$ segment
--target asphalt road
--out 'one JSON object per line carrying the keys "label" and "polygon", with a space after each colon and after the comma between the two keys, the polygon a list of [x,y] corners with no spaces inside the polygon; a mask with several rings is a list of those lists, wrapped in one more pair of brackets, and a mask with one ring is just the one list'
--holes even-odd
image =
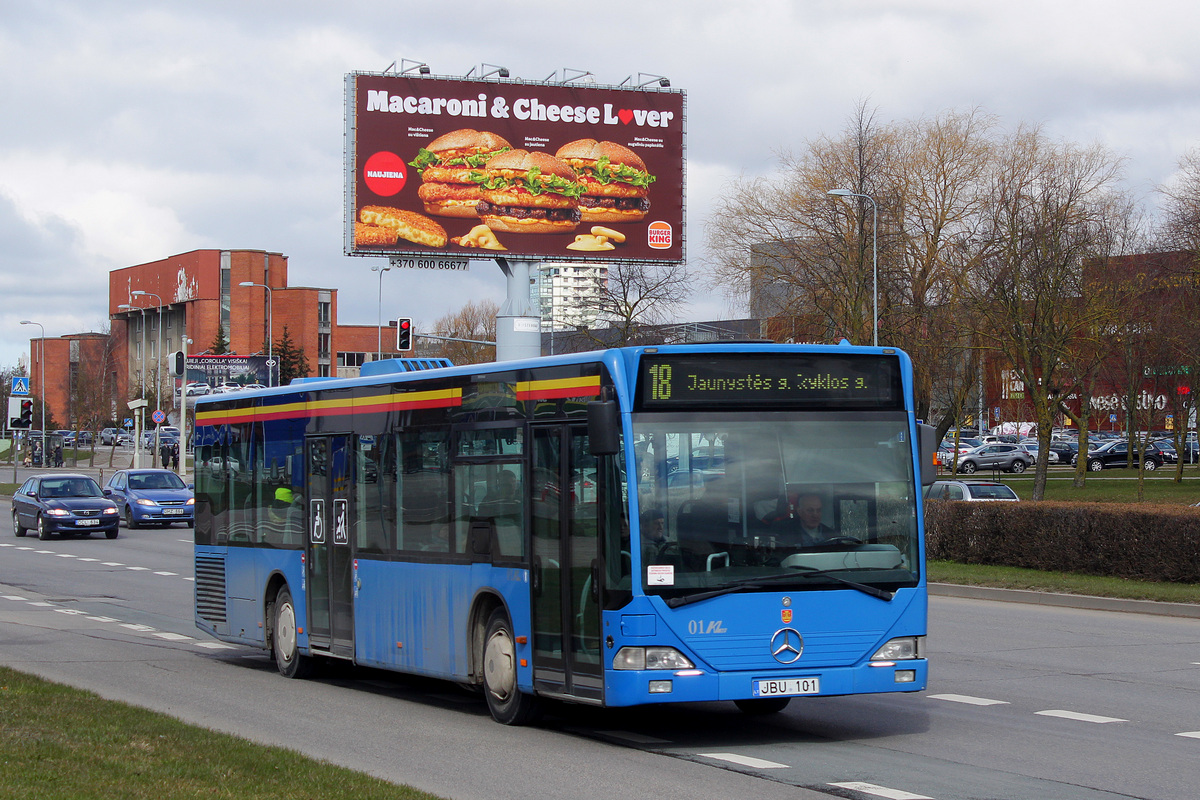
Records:
{"label": "asphalt road", "polygon": [[590,797],[642,799],[652,795],[698,798],[1007,798],[1014,799],[1193,798],[1200,783],[1200,620],[1189,618],[941,596],[931,598],[930,689],[915,695],[796,699],[782,715],[753,719],[722,703],[621,710],[558,706],[539,726],[514,729],[492,723],[481,697],[453,685],[365,670],[339,669],[312,681],[289,681],[279,677],[262,653],[207,640],[192,624],[191,546],[188,528],[122,531],[119,539],[39,540],[0,536],[0,662],[264,743],[280,744],[388,779],[461,800]]}

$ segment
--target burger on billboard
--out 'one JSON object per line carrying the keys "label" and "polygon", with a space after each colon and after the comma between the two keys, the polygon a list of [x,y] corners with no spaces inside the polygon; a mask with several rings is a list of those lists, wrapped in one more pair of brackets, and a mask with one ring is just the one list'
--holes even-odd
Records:
{"label": "burger on billboard", "polygon": [[455,258],[494,255],[531,259],[590,259],[677,262],[684,259],[684,95],[680,90],[610,87],[355,73],[347,76],[347,194],[346,253],[353,255],[407,255]]}

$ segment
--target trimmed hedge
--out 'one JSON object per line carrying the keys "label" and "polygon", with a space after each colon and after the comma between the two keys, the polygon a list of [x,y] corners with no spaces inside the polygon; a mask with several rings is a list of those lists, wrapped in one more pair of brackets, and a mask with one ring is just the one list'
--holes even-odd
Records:
{"label": "trimmed hedge", "polygon": [[973,502],[936,500],[925,503],[927,555],[930,559],[1078,573],[1146,581],[1200,583],[1200,508],[1171,505],[1134,505],[1045,501],[1039,502]]}

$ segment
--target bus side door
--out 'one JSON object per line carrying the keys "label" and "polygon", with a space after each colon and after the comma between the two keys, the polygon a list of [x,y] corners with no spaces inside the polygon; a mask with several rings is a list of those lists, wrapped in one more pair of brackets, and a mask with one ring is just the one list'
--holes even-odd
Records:
{"label": "bus side door", "polygon": [[540,694],[564,696],[597,702],[603,701],[603,683],[600,620],[596,579],[601,555],[598,510],[598,478],[594,458],[588,450],[585,426],[537,425],[533,427],[532,492],[533,645],[534,683]]}
{"label": "bus side door", "polygon": [[352,570],[353,562],[350,541],[350,509],[353,485],[347,435],[308,437],[306,444],[307,477],[309,490],[308,537],[306,557],[309,633],[310,645],[316,650],[343,657],[352,657],[354,653]]}

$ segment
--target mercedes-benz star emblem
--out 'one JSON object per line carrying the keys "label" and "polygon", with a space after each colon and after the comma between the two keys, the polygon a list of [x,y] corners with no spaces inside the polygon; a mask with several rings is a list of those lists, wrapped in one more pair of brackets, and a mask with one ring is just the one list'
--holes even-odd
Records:
{"label": "mercedes-benz star emblem", "polygon": [[774,633],[771,639],[771,655],[781,664],[791,664],[798,660],[801,656],[804,646],[803,639],[797,630],[790,628],[782,628]]}

